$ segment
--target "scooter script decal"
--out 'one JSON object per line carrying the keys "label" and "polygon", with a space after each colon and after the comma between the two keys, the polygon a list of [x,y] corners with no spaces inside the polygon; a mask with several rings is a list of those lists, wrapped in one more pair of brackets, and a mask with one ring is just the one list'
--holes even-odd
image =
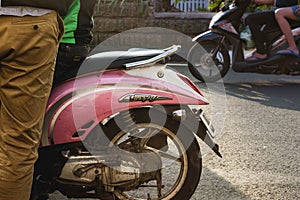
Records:
{"label": "scooter script decal", "polygon": [[147,101],[152,102],[159,100],[171,100],[173,99],[168,97],[155,95],[149,94],[128,94],[126,95],[121,98],[120,98],[119,102],[134,102],[138,101],[145,102]]}

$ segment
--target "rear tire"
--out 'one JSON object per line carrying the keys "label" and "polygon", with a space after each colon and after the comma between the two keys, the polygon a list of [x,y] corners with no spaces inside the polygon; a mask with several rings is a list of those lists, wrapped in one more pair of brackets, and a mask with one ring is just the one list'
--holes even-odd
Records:
{"label": "rear tire", "polygon": [[[133,134],[137,134],[138,130],[142,130],[143,133],[147,130],[149,134],[158,132],[160,136],[156,139],[161,140],[164,133],[168,138],[168,147],[174,149],[175,146],[181,155],[177,160],[166,160],[169,158],[163,157],[164,153],[168,154],[168,151],[163,150],[164,148],[157,149],[150,144],[146,143],[145,148],[150,147],[162,152],[161,158],[163,163],[166,159],[165,165],[163,165],[162,174],[162,183],[164,186],[162,196],[158,198],[155,193],[156,189],[142,187],[135,190],[127,191],[118,190],[118,188],[115,189],[115,194],[118,199],[147,199],[147,192],[152,198],[159,199],[185,200],[190,199],[197,187],[200,179],[202,167],[202,162],[199,145],[192,132],[182,125],[180,121],[174,120],[158,111],[153,111],[150,109],[137,109],[130,112],[130,117],[134,122],[133,126],[137,128]],[[122,115],[118,115],[117,117],[109,122],[105,125],[109,131],[108,136],[111,141],[116,145],[123,141],[125,136],[131,133],[125,132],[118,128],[119,122],[123,122],[127,123]],[[178,178],[173,171],[178,164],[179,172]],[[143,183],[143,185],[147,185],[147,183]],[[176,178],[169,178],[174,176]],[[172,146],[174,141],[175,145]],[[186,151],[180,151],[184,149]]]}

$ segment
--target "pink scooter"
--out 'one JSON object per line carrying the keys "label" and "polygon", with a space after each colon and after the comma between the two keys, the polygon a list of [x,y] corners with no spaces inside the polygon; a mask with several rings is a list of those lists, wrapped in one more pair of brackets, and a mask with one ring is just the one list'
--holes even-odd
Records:
{"label": "pink scooter", "polygon": [[170,69],[163,63],[178,50],[179,46],[173,46],[163,50],[136,50],[103,52],[88,57],[83,64],[82,70],[76,78],[68,80],[54,88],[48,102],[43,129],[43,134],[39,151],[39,158],[35,166],[34,182],[31,199],[48,199],[48,194],[57,190],[69,198],[126,199],[169,199],[180,200],[189,199],[193,194],[199,182],[202,168],[202,161],[197,137],[201,139],[219,156],[218,145],[212,141],[212,132],[200,109],[191,109],[190,105],[204,105],[209,104],[199,90],[188,78]]}

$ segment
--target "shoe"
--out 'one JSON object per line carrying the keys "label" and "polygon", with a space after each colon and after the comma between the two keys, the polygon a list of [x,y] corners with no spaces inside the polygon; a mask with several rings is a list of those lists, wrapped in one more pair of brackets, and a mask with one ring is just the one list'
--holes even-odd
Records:
{"label": "shoe", "polygon": [[283,55],[281,54],[286,55],[292,55],[297,57],[300,58],[300,55],[296,53],[296,52],[289,48],[283,50],[281,50],[276,53],[277,54]]}
{"label": "shoe", "polygon": [[262,61],[267,59],[267,57],[261,58],[254,55],[254,52],[253,54],[245,59],[247,62],[255,62]]}

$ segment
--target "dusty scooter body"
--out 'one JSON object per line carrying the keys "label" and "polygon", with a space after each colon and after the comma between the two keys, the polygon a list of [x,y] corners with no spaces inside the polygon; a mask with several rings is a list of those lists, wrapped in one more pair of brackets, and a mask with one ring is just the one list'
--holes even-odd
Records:
{"label": "dusty scooter body", "polygon": [[168,68],[162,62],[176,52],[179,47],[174,46],[164,50],[140,50],[118,51],[98,53],[87,58],[83,64],[84,72],[76,78],[68,80],[54,88],[49,99],[46,112],[38,161],[36,162],[33,188],[31,199],[47,199],[47,194],[57,190],[69,198],[126,199],[189,199],[198,185],[202,167],[200,149],[197,137],[203,140],[214,152],[220,156],[217,145],[212,140],[213,133],[199,108],[193,110],[188,106],[207,105],[208,103],[199,90],[188,78]]}
{"label": "dusty scooter body", "polygon": [[[243,24],[243,16],[247,8],[251,2],[251,0],[235,0],[224,9],[217,13],[212,19],[209,26],[209,30],[193,38],[195,45],[190,49],[188,59],[190,72],[198,79],[202,81],[211,82],[217,81],[226,75],[229,69],[231,63],[232,69],[236,72],[248,73],[277,74],[300,75],[300,57],[292,55],[284,55],[276,54],[279,50],[287,48],[287,43],[279,28],[279,27],[275,30],[265,26],[263,30],[267,41],[266,43],[268,51],[268,59],[255,62],[246,62],[244,53],[245,47],[245,42],[240,38],[240,34],[246,24]],[[300,22],[293,22],[292,24],[294,38],[300,50],[300,31]],[[232,54],[230,59],[229,50],[232,50]]]}

